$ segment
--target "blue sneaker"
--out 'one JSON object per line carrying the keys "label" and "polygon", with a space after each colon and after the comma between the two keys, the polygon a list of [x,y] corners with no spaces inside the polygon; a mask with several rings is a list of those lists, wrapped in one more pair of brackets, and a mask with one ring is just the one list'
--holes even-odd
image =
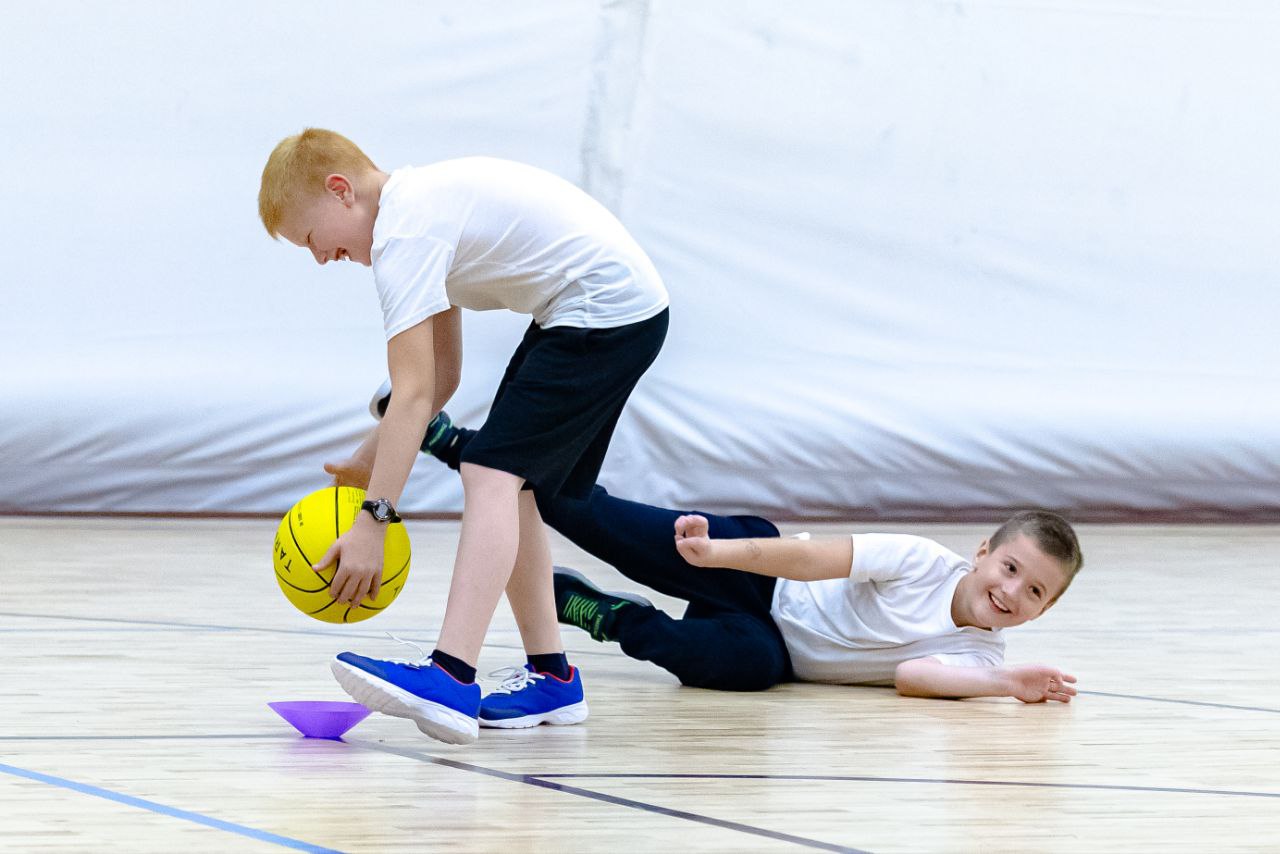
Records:
{"label": "blue sneaker", "polygon": [[578,668],[571,667],[570,680],[562,680],[553,675],[534,672],[528,664],[524,668],[506,667],[489,675],[505,679],[480,702],[479,725],[489,728],[528,728],[544,723],[554,725],[568,725],[582,722],[588,717],[588,709]]}
{"label": "blue sneaker", "polygon": [[353,698],[371,710],[414,720],[420,731],[434,739],[453,744],[466,744],[478,739],[478,715],[480,707],[480,688],[476,683],[462,684],[427,658],[417,663],[372,659],[350,652],[342,652],[333,661],[330,668],[342,688]]}

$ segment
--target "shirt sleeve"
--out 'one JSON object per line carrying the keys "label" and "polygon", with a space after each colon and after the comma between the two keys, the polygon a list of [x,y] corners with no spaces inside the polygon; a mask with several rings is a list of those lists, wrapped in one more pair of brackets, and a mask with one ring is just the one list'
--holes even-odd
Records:
{"label": "shirt sleeve", "polygon": [[388,340],[428,318],[450,307],[446,286],[446,279],[455,251],[453,244],[433,236],[392,237],[373,249],[373,271],[383,313],[385,333]]}
{"label": "shirt sleeve", "polygon": [[884,582],[924,574],[934,567],[948,553],[939,544],[922,537],[906,534],[852,534],[854,555],[850,577],[855,582]]}
{"label": "shirt sleeve", "polygon": [[1003,663],[1003,656],[998,654],[994,651],[988,652],[948,653],[933,654],[926,656],[948,666],[973,667],[988,666],[992,667],[999,666]]}

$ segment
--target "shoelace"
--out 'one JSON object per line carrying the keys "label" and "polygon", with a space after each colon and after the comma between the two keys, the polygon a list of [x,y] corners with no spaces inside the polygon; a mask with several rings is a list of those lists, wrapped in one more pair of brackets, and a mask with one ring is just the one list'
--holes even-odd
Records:
{"label": "shoelace", "polygon": [[545,678],[544,674],[532,672],[522,667],[508,666],[489,673],[489,677],[503,680],[491,693],[513,694],[529,686],[536,680],[541,680]]}
{"label": "shoelace", "polygon": [[396,636],[387,630],[385,634],[392,640],[398,643],[413,647],[419,653],[419,658],[415,661],[403,659],[388,659],[394,663],[398,663],[419,668],[424,667],[429,665],[431,660],[429,655],[423,649],[423,648],[414,642],[402,639]]}

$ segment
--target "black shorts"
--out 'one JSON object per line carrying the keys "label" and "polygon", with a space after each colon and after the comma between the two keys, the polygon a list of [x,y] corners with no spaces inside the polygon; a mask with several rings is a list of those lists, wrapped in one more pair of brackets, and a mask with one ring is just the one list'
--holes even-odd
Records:
{"label": "black shorts", "polygon": [[503,375],[487,420],[463,451],[460,461],[507,472],[523,478],[527,486],[548,497],[562,494],[583,499],[590,494],[604,460],[616,423],[633,388],[658,354],[667,332],[669,313],[666,309],[650,319],[614,328],[540,327],[532,322]]}

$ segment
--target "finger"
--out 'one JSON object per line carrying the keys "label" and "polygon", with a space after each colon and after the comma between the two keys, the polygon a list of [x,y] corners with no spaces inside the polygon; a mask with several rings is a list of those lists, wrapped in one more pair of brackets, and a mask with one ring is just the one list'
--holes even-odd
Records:
{"label": "finger", "polygon": [[356,604],[354,597],[360,580],[352,574],[345,579],[338,595],[336,598],[338,601],[350,604]]}
{"label": "finger", "polygon": [[376,600],[378,597],[380,592],[383,572],[379,571],[373,576],[368,595],[371,600]]}
{"label": "finger", "polygon": [[364,579],[360,579],[355,586],[355,591],[351,600],[352,606],[359,606],[365,599],[368,593],[369,582]]}
{"label": "finger", "polygon": [[1070,674],[1062,674],[1062,680],[1071,683],[1075,683],[1077,680],[1075,676]]}
{"label": "finger", "polygon": [[339,541],[335,541],[316,564],[313,564],[313,569],[319,571],[324,569],[334,562],[340,552],[340,548]]}
{"label": "finger", "polygon": [[675,522],[675,528],[677,539],[684,536],[687,530],[689,523],[689,517],[685,516],[679,516]]}
{"label": "finger", "polygon": [[345,585],[348,577],[346,573],[340,567],[334,576],[330,581],[328,587],[328,592],[331,598],[335,600],[339,598],[339,593]]}

